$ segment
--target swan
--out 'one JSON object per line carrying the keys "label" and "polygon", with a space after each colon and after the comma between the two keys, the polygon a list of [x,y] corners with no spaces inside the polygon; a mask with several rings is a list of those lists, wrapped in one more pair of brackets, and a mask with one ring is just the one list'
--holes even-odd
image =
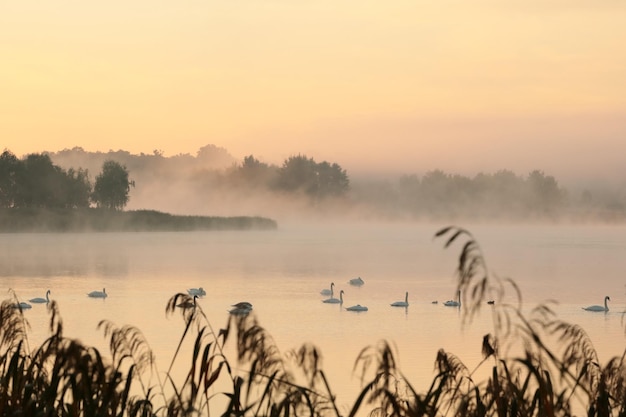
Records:
{"label": "swan", "polygon": [[108,296],[105,289],[104,287],[102,291],[93,291],[87,294],[89,297],[96,298],[105,298]]}
{"label": "swan", "polygon": [[361,286],[365,283],[364,282],[361,277],[357,277],[349,280],[349,284],[355,286]]}
{"label": "swan", "polygon": [[235,309],[245,309],[252,310],[252,304],[248,302],[239,302],[230,306],[237,308]]}
{"label": "swan", "polygon": [[323,300],[324,303],[335,303],[343,304],[343,296],[344,292],[342,289],[340,292],[340,298],[338,299],[333,297]]}
{"label": "swan", "polygon": [[193,301],[187,300],[184,301],[176,305],[176,307],[187,309],[188,308],[195,308],[196,306],[196,300],[198,297],[198,295],[194,295],[193,297]]}
{"label": "swan", "polygon": [[20,302],[12,305],[13,308],[23,310],[32,308],[32,306],[28,303],[24,302]]}
{"label": "swan", "polygon": [[604,306],[596,305],[589,306],[587,307],[583,307],[584,310],[589,311],[601,311],[608,312],[609,310],[608,303],[606,302],[610,301],[610,297],[609,296],[605,296],[604,301]]}
{"label": "swan", "polygon": [[334,283],[331,282],[330,287],[329,289],[324,289],[320,291],[320,294],[326,296],[333,296]]}
{"label": "swan", "polygon": [[49,303],[49,294],[52,292],[49,290],[47,290],[45,298],[39,297],[28,300],[32,303]]}
{"label": "swan", "polygon": [[405,295],[405,300],[403,301],[397,301],[392,303],[391,306],[398,307],[408,307],[409,303],[408,302],[408,292],[406,292]]}
{"label": "swan", "polygon": [[458,307],[461,306],[461,291],[459,290],[457,294],[458,300],[449,300],[445,302],[444,301],[444,306],[454,307]]}
{"label": "swan", "polygon": [[188,294],[192,296],[196,295],[199,296],[204,296],[206,295],[206,291],[201,287],[197,288],[191,288],[187,290]]}
{"label": "swan", "polygon": [[358,304],[346,308],[347,311],[354,311],[359,312],[364,311],[368,311],[368,309],[366,306],[362,306],[359,304]]}

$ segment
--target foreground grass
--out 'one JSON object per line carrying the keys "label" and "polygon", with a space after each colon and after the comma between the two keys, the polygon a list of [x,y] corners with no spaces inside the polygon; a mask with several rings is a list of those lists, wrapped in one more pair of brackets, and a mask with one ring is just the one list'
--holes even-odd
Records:
{"label": "foreground grass", "polygon": [[[175,294],[166,305],[166,314],[180,314],[183,320],[180,342],[163,380],[149,384],[152,375],[159,375],[150,347],[139,329],[103,321],[100,326],[109,341],[111,358],[105,360],[97,350],[65,337],[57,303],[49,305],[51,337],[32,351],[28,346],[27,324],[20,310],[12,307],[14,299],[0,304],[0,415],[91,416],[301,416],[341,416],[331,386],[320,366],[321,352],[308,343],[283,355],[253,314],[229,317],[225,326],[215,331],[200,306],[181,310],[175,306],[190,299],[186,294]],[[394,352],[385,340],[363,349],[356,358],[354,369],[361,376],[362,390],[345,414],[379,416],[568,416],[583,413],[589,416],[626,416],[626,369],[623,356],[613,358],[604,365],[600,364],[592,343],[582,328],[557,319],[548,304],[539,305],[527,315],[522,314],[521,294],[512,280],[502,280],[490,273],[478,245],[467,230],[453,227],[440,230],[435,236],[445,240],[445,248],[461,240],[462,247],[458,262],[458,286],[463,295],[461,317],[469,323],[488,299],[496,298],[493,307],[494,329],[482,341],[483,361],[472,371],[452,353],[438,350],[435,366],[438,372],[430,385],[419,390],[411,385],[397,366]],[[186,341],[193,345],[184,381],[174,381],[170,372]],[[508,290],[518,295],[514,305],[501,302]],[[236,353],[233,359],[225,354],[227,344],[234,344]],[[478,380],[476,371],[486,369],[486,378]]]}
{"label": "foreground grass", "polygon": [[236,217],[190,216],[173,215],[152,210],[116,211],[102,209],[91,208],[87,209],[0,209],[0,232],[71,232],[94,231],[182,231],[205,230],[269,230],[278,228],[276,221],[267,218],[242,216]]}

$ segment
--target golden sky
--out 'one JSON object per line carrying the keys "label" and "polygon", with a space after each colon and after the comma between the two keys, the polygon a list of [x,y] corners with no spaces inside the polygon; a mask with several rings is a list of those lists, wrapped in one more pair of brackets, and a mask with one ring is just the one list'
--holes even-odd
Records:
{"label": "golden sky", "polygon": [[223,147],[238,158],[251,154],[264,161],[278,163],[293,154],[305,154],[318,160],[329,160],[351,170],[410,171],[439,168],[451,171],[489,171],[506,167],[524,173],[537,168],[554,175],[575,173],[616,174],[626,154],[626,3],[621,0],[437,0],[242,0],[214,1],[112,0],[101,2],[70,0],[0,0],[0,135],[4,147],[18,155],[80,146],[89,151],[126,150],[136,154],[162,150],[165,154],[192,153],[208,143]]}

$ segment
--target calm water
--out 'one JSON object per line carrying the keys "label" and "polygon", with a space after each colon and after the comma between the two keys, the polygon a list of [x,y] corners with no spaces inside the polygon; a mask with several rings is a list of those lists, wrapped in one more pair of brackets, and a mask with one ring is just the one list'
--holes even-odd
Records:
{"label": "calm water", "polygon": [[[165,308],[168,298],[191,287],[205,287],[208,295],[199,301],[215,329],[226,325],[228,305],[243,300],[253,302],[255,314],[284,353],[309,341],[321,349],[324,359],[324,368],[341,403],[352,404],[360,386],[351,369],[360,350],[383,339],[397,345],[400,368],[417,389],[424,392],[432,380],[435,355],[440,347],[459,356],[471,369],[480,362],[481,336],[493,329],[488,307],[470,326],[462,326],[458,309],[443,307],[442,302],[454,297],[454,271],[460,246],[443,249],[443,240],[432,240],[440,225],[319,225],[287,224],[272,232],[120,233],[86,234],[0,234],[0,280],[7,299],[11,287],[22,300],[44,295],[49,288],[60,306],[66,334],[109,353],[102,333],[95,328],[101,319],[140,327],[156,354],[160,371],[165,372],[184,328],[180,317],[165,317]],[[501,277],[513,278],[521,288],[525,306],[531,307],[550,298],[559,301],[555,308],[560,318],[582,325],[591,337],[603,363],[615,355],[621,355],[625,346],[622,319],[625,304],[626,226],[483,226],[468,227],[481,245],[491,271]],[[365,304],[370,311],[356,314],[322,302],[320,291],[332,283],[345,291],[344,305]],[[25,313],[31,325],[31,342],[33,347],[47,336],[48,318],[44,305],[36,305]],[[582,306],[602,303],[605,294],[611,297],[609,314],[584,312]],[[404,299],[405,290],[409,292],[409,309],[389,307],[389,303]],[[85,293],[106,288],[107,300],[89,299]],[[348,286],[349,279],[360,276],[366,284],[359,288]],[[179,371],[189,370],[182,363]]]}

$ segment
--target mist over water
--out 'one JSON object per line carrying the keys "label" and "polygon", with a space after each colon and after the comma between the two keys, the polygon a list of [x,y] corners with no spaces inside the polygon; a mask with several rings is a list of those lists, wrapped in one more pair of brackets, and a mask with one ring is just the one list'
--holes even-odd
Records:
{"label": "mist over water", "polygon": [[[440,347],[459,356],[471,369],[479,363],[482,335],[494,331],[489,305],[485,307],[473,322],[464,327],[459,310],[442,306],[443,301],[455,298],[455,269],[460,247],[443,248],[444,242],[432,238],[441,225],[408,223],[285,223],[275,231],[150,233],[0,234],[0,275],[6,299],[11,288],[21,300],[44,295],[48,288],[59,305],[67,336],[77,338],[109,354],[102,332],[95,329],[100,320],[107,319],[120,325],[131,324],[142,330],[156,355],[160,371],[165,372],[184,328],[180,317],[165,317],[165,305],[171,296],[192,287],[204,287],[208,294],[198,301],[216,331],[227,323],[229,305],[241,301],[251,301],[260,324],[268,330],[283,353],[309,342],[321,348],[325,370],[342,403],[351,403],[359,389],[358,378],[352,374],[354,362],[362,349],[385,339],[397,347],[400,368],[418,391],[426,390],[433,377],[434,358]],[[622,226],[506,226],[468,225],[481,247],[491,272],[503,278],[509,277],[519,285],[527,310],[548,299],[556,299],[555,312],[565,320],[580,324],[589,333],[602,362],[622,353],[624,338],[621,320],[626,300],[623,273],[626,268],[626,229]],[[44,339],[49,325],[45,306],[37,305],[24,313],[32,326],[32,347]],[[355,304],[367,305],[369,312],[350,313],[338,305],[325,305],[319,292],[334,282],[336,291],[345,290],[343,308]],[[583,305],[601,304],[605,294],[611,297],[609,314],[583,312]],[[89,299],[86,293],[105,288],[109,296],[106,300]],[[392,308],[389,303],[403,299],[408,290],[410,307]],[[366,283],[361,287],[349,286],[348,280],[360,276]],[[501,302],[516,302],[512,290]],[[181,363],[174,370],[188,371],[187,364]]]}

